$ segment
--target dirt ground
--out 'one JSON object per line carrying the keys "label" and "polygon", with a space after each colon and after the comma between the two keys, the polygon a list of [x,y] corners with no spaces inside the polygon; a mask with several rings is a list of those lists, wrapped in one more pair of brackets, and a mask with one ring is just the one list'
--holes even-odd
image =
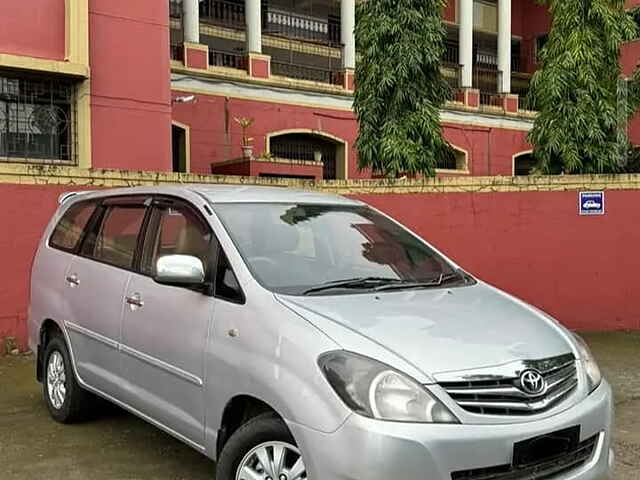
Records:
{"label": "dirt ground", "polygon": [[[8,357],[0,360],[0,477],[4,480],[30,479],[65,480],[131,480],[135,479],[156,480],[196,480],[213,478],[214,463],[171,437],[131,415],[117,408],[109,408],[90,422],[71,426],[59,425],[50,419],[42,398],[40,386],[33,378],[33,357]],[[640,480],[640,334],[613,333],[609,334],[585,334],[605,374],[614,387],[616,394],[617,416],[616,447],[617,461],[616,480]]]}

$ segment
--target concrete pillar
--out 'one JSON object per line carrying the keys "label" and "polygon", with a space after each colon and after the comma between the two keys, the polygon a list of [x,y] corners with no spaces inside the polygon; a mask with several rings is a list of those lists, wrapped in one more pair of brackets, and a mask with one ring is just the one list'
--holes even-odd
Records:
{"label": "concrete pillar", "polygon": [[473,0],[459,0],[459,62],[461,66],[460,79],[460,87],[465,88],[471,88],[473,84]]}
{"label": "concrete pillar", "polygon": [[511,58],[511,0],[498,0],[498,69],[501,73],[498,79],[498,93],[508,94],[511,90],[511,75],[512,71]]}
{"label": "concrete pillar", "polygon": [[262,54],[262,33],[261,10],[261,0],[245,0],[246,35],[246,46],[247,52]]}
{"label": "concrete pillar", "polygon": [[345,70],[354,70],[356,61],[355,28],[355,0],[341,0],[341,40],[343,44],[342,61],[342,65]]}
{"label": "concrete pillar", "polygon": [[184,40],[186,43],[199,44],[200,42],[199,21],[199,0],[182,0],[183,16],[183,20]]}

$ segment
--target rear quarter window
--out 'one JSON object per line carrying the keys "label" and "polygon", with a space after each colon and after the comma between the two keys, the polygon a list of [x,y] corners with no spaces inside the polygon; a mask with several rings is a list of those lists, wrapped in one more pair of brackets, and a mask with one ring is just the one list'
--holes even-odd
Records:
{"label": "rear quarter window", "polygon": [[72,251],[76,249],[84,231],[96,207],[95,202],[81,202],[70,207],[64,214],[56,226],[49,240],[49,245],[55,248],[67,251]]}

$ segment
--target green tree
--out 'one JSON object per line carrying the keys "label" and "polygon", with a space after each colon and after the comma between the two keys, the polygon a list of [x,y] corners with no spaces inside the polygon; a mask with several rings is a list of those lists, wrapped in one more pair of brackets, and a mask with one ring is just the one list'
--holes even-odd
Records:
{"label": "green tree", "polygon": [[534,155],[537,165],[536,169],[542,173],[600,173],[622,171],[624,154],[628,141],[622,126],[637,107],[637,102],[631,94],[627,103],[619,91],[621,71],[619,56],[621,44],[634,38],[638,30],[632,18],[624,12],[625,0],[540,0],[550,6],[552,26],[547,43],[540,53],[541,68],[532,78],[530,100],[539,112],[528,140],[534,145]]}
{"label": "green tree", "polygon": [[358,3],[355,35],[360,55],[357,62],[354,107],[360,127],[357,143],[360,169],[369,168],[388,176],[424,174],[433,177],[438,162],[451,155],[450,146],[443,138],[440,122],[440,110],[450,94],[450,89],[440,70],[446,32],[442,17],[445,0],[367,0]]}

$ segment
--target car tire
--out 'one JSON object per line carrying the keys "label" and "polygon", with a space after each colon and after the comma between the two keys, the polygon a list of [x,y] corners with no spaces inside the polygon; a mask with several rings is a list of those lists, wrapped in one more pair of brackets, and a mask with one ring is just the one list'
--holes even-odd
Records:
{"label": "car tire", "polygon": [[81,388],[76,379],[71,362],[71,358],[65,340],[59,335],[54,335],[47,344],[45,350],[43,368],[43,393],[49,412],[54,420],[64,424],[77,422],[85,419],[91,400],[91,396],[88,392]]}
{"label": "car tire", "polygon": [[[267,413],[254,418],[239,428],[229,439],[223,448],[217,464],[216,480],[233,480],[255,478],[272,478],[278,480],[283,473],[288,480],[302,480],[307,478],[301,454],[291,433],[284,422],[274,414]],[[280,469],[273,469],[273,465],[265,470],[257,460],[261,453],[272,459],[278,456],[274,448],[280,448],[284,450],[283,461]],[[243,467],[250,468],[258,476],[240,476],[239,474]]]}

